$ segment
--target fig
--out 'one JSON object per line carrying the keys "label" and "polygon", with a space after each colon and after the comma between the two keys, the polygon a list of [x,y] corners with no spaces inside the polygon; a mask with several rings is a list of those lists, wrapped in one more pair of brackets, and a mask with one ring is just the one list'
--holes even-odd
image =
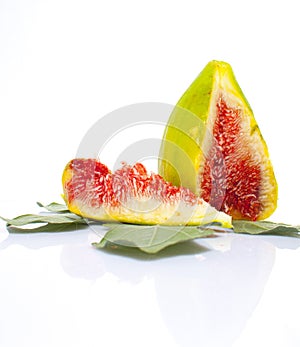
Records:
{"label": "fig", "polygon": [[158,173],[166,180],[175,185],[182,184],[219,210],[231,215],[233,219],[261,220],[270,216],[277,207],[277,184],[266,144],[263,138],[250,106],[238,84],[232,69],[228,63],[216,60],[209,62],[183,95],[172,112],[165,130],[160,150]]}
{"label": "fig", "polygon": [[106,165],[95,159],[88,159],[78,158],[70,161],[65,167],[62,179],[65,201],[70,211],[83,217],[101,221],[116,221],[128,223],[153,225],[157,224],[174,225],[195,225],[206,224],[215,222],[219,223],[224,227],[231,228],[231,217],[222,212],[218,211],[188,189],[183,187],[177,187],[167,182],[160,176],[154,173],[149,174],[143,164],[137,163],[133,166],[123,163],[122,167],[112,173]]}

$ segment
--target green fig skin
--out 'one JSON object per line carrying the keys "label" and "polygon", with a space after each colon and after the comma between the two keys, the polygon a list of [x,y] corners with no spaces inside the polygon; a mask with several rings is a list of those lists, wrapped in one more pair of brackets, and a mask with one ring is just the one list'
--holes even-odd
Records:
{"label": "green fig skin", "polygon": [[[237,81],[230,65],[226,62],[213,60],[209,62],[182,96],[171,114],[165,130],[159,156],[158,171],[163,178],[175,185],[187,187],[195,193],[201,195],[200,181],[204,163],[214,140],[212,135],[213,133],[217,101],[220,95],[224,95],[229,105],[242,110],[243,131],[245,132],[245,147],[249,151],[258,153],[258,162],[262,164],[262,173],[263,177],[261,186],[263,187],[261,209],[259,215],[252,218],[254,220],[264,219],[270,216],[276,208],[277,202],[277,185],[266,144],[257,125],[253,112]],[[234,219],[252,219],[242,215],[237,211],[231,211]]]}

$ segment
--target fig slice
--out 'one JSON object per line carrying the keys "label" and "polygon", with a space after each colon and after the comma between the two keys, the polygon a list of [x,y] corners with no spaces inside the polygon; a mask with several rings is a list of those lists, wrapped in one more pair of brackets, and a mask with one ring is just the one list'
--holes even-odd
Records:
{"label": "fig slice", "polygon": [[154,173],[148,173],[143,164],[137,163],[132,166],[125,164],[113,173],[106,166],[96,159],[83,159],[79,158],[70,161],[65,168],[62,179],[65,201],[70,211],[83,217],[101,221],[115,221],[138,224],[190,225],[198,225],[216,222],[225,228],[231,228],[231,217],[222,212],[218,211],[188,189],[181,187],[177,187],[163,180],[161,176]]}
{"label": "fig slice", "polygon": [[252,110],[237,82],[232,69],[228,63],[220,61],[210,61],[183,95],[170,116],[164,135],[160,151],[159,167],[158,172],[165,179],[175,185],[182,184],[216,208],[230,215],[235,219],[256,220],[261,220],[270,216],[277,207],[277,185],[267,147],[253,114]]}

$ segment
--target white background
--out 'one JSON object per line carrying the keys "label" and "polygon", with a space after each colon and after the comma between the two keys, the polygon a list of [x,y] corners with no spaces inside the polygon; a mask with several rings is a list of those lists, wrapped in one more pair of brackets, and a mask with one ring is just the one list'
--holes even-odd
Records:
{"label": "white background", "polygon": [[45,201],[58,199],[61,192],[61,173],[66,163],[74,157],[81,139],[89,128],[102,116],[118,108],[132,103],[153,101],[174,104],[206,64],[211,59],[225,60],[230,63],[242,88],[252,107],[268,146],[279,184],[279,208],[274,218],[297,223],[299,187],[298,181],[299,163],[298,157],[299,89],[300,70],[299,35],[300,29],[297,1],[110,1],[87,1],[0,0],[0,104],[1,126],[0,146],[2,165],[0,185],[1,199],[41,200]]}
{"label": "white background", "polygon": [[[24,209],[38,200],[45,202],[59,201],[61,192],[61,173],[66,163],[74,157],[82,137],[100,117],[120,107],[133,103],[154,101],[174,104],[206,64],[212,59],[223,60],[231,64],[238,81],[253,109],[258,123],[269,148],[279,186],[278,211],[272,216],[273,220],[300,224],[299,209],[299,98],[300,62],[299,43],[300,28],[298,2],[290,0],[280,1],[189,1],[136,1],[0,0],[0,112],[1,118],[0,151],[1,164],[0,199],[3,209],[0,213],[10,217],[22,212],[32,212]],[[2,301],[4,305],[0,319],[1,327],[5,325],[10,328],[1,334],[5,346],[14,346],[10,339],[14,332],[15,311],[20,315],[18,329],[30,346],[40,346],[44,336],[53,340],[44,341],[45,346],[67,345],[70,340],[74,346],[101,345],[114,346],[131,339],[126,321],[137,323],[132,346],[139,346],[141,340],[145,338],[145,346],[159,344],[157,338],[161,336],[161,345],[178,347],[179,343],[164,325],[167,320],[175,333],[179,326],[172,324],[172,310],[167,311],[171,320],[159,315],[160,309],[155,292],[156,278],[162,279],[171,270],[171,285],[187,280],[175,277],[174,258],[160,263],[167,268],[166,273],[156,264],[145,278],[128,281],[125,270],[136,266],[133,260],[127,258],[123,267],[125,282],[106,272],[111,266],[118,272],[119,264],[116,258],[93,253],[87,246],[89,242],[85,234],[77,234],[70,245],[70,236],[61,236],[55,248],[53,238],[31,239],[40,242],[38,249],[11,240],[10,247],[1,254]],[[280,250],[263,240],[263,252],[257,254],[264,263],[264,254],[276,254],[276,261],[270,256],[274,269],[268,282],[269,271],[261,282],[266,284],[264,295],[252,315],[245,315],[249,321],[245,330],[235,332],[236,346],[299,346],[297,306],[293,306],[298,299],[300,284],[294,275],[299,269],[299,250]],[[148,322],[158,334],[147,336],[148,330],[138,318],[145,312],[143,304],[150,313]],[[98,295],[100,300],[113,295],[119,313],[116,317],[109,300],[92,310]],[[99,257],[104,258],[104,276],[97,280],[95,265],[99,266]],[[201,319],[212,318],[214,308],[207,307]],[[193,309],[193,296],[188,295],[187,308]],[[197,288],[197,281],[192,276],[187,283]],[[224,262],[213,264],[211,275]],[[247,268],[251,269],[252,249],[250,244],[249,263]],[[229,259],[227,269],[237,263]],[[217,304],[222,304],[221,296],[216,296]],[[279,319],[287,315],[289,324]],[[16,300],[22,290],[25,298]],[[37,305],[31,312],[30,305],[36,301]],[[255,301],[262,297],[252,292]],[[110,324],[115,321],[120,333]],[[131,306],[129,300],[135,301],[137,306]],[[109,316],[101,316],[100,308]],[[174,295],[181,294],[179,287]],[[119,343],[114,345],[112,337]],[[19,272],[21,277],[13,277]],[[41,320],[47,318],[43,326]]]}

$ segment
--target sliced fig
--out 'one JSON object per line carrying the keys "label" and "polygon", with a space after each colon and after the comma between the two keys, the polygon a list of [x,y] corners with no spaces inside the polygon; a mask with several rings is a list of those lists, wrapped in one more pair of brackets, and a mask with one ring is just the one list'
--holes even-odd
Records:
{"label": "sliced fig", "polygon": [[277,207],[277,185],[266,144],[262,136],[250,106],[239,86],[230,65],[220,61],[211,61],[203,70],[183,95],[171,115],[165,131],[160,152],[159,173],[164,179],[171,182],[175,185],[183,184],[216,208],[229,214],[235,219],[261,220],[270,216]]}
{"label": "sliced fig", "polygon": [[146,169],[140,162],[132,166],[125,164],[113,173],[103,164],[95,159],[74,159],[67,164],[64,171],[62,180],[65,200],[70,211],[84,217],[102,221],[109,221],[116,220],[120,222],[140,224],[192,225],[197,225],[218,222],[224,227],[231,227],[231,217],[222,212],[218,211],[186,188],[175,186],[163,180],[161,176],[153,173],[148,174]]}

